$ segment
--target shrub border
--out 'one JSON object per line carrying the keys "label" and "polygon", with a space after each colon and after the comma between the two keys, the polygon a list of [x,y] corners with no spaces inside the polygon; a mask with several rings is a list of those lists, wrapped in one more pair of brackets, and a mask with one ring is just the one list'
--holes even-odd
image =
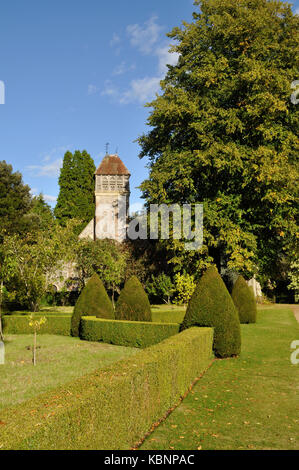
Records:
{"label": "shrub border", "polygon": [[169,337],[179,333],[179,324],[173,323],[142,322],[138,321],[109,320],[93,317],[82,317],[80,327],[80,338],[89,341],[98,341],[110,344],[142,348],[149,347],[162,341]]}
{"label": "shrub border", "polygon": [[[39,334],[50,334],[57,335],[70,336],[71,316],[53,315],[43,315],[39,314],[34,316],[36,320],[42,317],[46,317],[47,321],[40,329]],[[28,320],[28,315],[4,315],[3,318],[3,328],[4,334],[32,334],[32,330],[29,325]]]}

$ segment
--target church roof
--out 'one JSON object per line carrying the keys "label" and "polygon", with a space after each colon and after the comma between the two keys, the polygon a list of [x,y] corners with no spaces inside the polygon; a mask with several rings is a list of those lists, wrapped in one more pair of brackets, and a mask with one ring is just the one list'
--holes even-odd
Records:
{"label": "church roof", "polygon": [[94,174],[99,175],[130,175],[129,171],[121,160],[118,155],[114,154],[115,155],[106,155],[103,159],[100,165]]}

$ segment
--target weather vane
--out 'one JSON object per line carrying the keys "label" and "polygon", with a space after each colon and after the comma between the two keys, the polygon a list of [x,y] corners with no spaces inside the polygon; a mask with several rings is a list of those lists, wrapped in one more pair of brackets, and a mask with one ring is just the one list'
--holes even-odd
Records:
{"label": "weather vane", "polygon": [[108,155],[109,149],[109,145],[111,144],[107,143],[106,144],[106,155]]}

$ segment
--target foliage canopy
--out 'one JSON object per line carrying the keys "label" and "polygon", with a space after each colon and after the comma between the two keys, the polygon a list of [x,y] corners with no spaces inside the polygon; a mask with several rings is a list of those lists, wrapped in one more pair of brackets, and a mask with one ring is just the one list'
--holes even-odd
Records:
{"label": "foliage canopy", "polygon": [[150,176],[141,186],[148,203],[204,203],[204,246],[200,252],[186,252],[181,241],[163,242],[168,248],[168,260],[184,268],[189,264],[189,272],[197,272],[213,261],[219,265],[220,261],[229,268],[251,276],[258,268],[259,280],[269,278],[274,281],[283,275],[295,254],[298,210],[296,199],[298,192],[298,150],[299,106],[294,106],[290,99],[292,92],[291,83],[298,78],[299,56],[296,52],[299,46],[299,16],[293,14],[290,5],[282,1],[266,0],[203,0],[195,3],[201,7],[194,14],[193,22],[175,28],[168,36],[176,42],[171,50],[179,54],[177,65],[170,66],[165,78],[161,83],[163,93],[148,105],[152,108],[148,121],[151,130],[139,138],[141,157],[148,157],[150,162]]}
{"label": "foliage canopy", "polygon": [[77,150],[73,154],[69,151],[65,153],[63,163],[60,174],[59,181],[60,190],[54,212],[55,216],[60,224],[64,225],[68,219],[77,219],[83,223],[78,227],[78,234],[94,216],[95,211],[94,194],[94,181],[95,165],[93,160],[89,154],[84,150],[82,152]]}

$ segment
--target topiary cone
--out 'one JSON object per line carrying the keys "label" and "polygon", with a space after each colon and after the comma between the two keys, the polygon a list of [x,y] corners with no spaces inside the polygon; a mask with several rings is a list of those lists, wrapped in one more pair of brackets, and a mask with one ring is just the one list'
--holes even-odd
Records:
{"label": "topiary cone", "polygon": [[151,309],[149,299],[140,282],[136,276],[132,276],[125,284],[124,288],[121,292],[116,304],[115,318],[119,320],[138,321],[146,321],[151,322],[152,320]]}
{"label": "topiary cone", "polygon": [[78,337],[79,333],[80,321],[82,316],[95,316],[101,318],[114,319],[114,312],[112,304],[102,282],[96,273],[89,279],[89,280],[83,289],[75,305],[71,321],[71,335]]}
{"label": "topiary cone", "polygon": [[256,323],[257,309],[255,297],[252,288],[250,288],[245,280],[241,274],[237,279],[234,285],[232,292],[232,298],[237,310],[239,315],[239,319],[241,324]]}
{"label": "topiary cone", "polygon": [[188,305],[185,317],[181,326],[182,330],[193,326],[210,327],[214,327],[214,336],[213,349],[216,356],[223,358],[239,355],[241,348],[241,340],[240,325],[237,311],[230,295],[220,275],[215,267],[212,267],[207,270],[198,283]]}

